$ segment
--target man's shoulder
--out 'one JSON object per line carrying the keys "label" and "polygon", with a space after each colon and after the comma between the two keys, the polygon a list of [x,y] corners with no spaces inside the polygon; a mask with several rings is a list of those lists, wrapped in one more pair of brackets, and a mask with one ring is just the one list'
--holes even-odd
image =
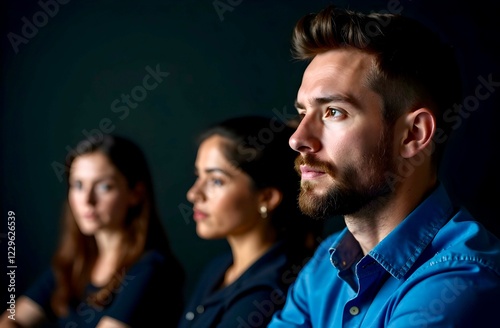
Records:
{"label": "man's shoulder", "polygon": [[429,267],[433,267],[437,269],[441,266],[452,267],[456,270],[462,268],[467,269],[473,266],[489,271],[500,276],[500,239],[488,230],[480,223],[472,219],[472,216],[458,214],[451,219],[448,223],[443,226],[435,237],[430,246],[433,253],[432,257],[427,262]]}

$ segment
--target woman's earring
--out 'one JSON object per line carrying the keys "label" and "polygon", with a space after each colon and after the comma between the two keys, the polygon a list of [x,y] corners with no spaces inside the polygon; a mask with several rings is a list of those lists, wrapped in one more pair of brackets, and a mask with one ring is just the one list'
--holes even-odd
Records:
{"label": "woman's earring", "polygon": [[264,206],[261,206],[259,211],[261,216],[263,219],[267,218],[267,207],[263,205]]}

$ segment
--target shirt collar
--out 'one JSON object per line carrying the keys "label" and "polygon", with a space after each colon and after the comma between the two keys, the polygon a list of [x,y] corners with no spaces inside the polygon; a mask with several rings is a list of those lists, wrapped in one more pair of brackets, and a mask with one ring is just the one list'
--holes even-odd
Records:
{"label": "shirt collar", "polygon": [[[395,229],[370,251],[368,255],[376,261],[388,272],[393,276],[398,279],[402,278],[408,271],[415,262],[426,247],[433,239],[439,230],[450,218],[453,206],[451,201],[442,183],[439,183],[435,190],[400,223]],[[331,262],[338,270],[344,270],[356,263],[362,258],[362,251],[360,245],[346,227],[339,235],[329,249]]]}

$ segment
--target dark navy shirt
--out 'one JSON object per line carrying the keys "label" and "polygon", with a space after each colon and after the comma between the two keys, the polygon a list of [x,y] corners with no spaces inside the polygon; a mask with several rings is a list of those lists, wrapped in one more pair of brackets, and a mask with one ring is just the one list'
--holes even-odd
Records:
{"label": "dark navy shirt", "polygon": [[275,311],[283,306],[288,286],[293,282],[299,269],[296,265],[291,264],[286,254],[285,244],[280,242],[274,246],[259,259],[233,283],[223,288],[219,287],[224,278],[225,272],[232,263],[232,257],[231,252],[215,258],[209,263],[200,276],[198,283],[190,299],[180,322],[179,328],[222,327],[232,328],[243,327],[265,327]]}
{"label": "dark navy shirt", "polygon": [[[56,322],[61,327],[69,328],[84,327],[95,327],[100,319],[104,316],[108,316],[123,322],[133,327],[154,327],[160,322],[162,327],[175,327],[182,313],[184,273],[179,263],[175,260],[168,260],[157,251],[149,251],[141,259],[126,272],[115,273],[124,276],[121,285],[114,288],[106,306],[102,308],[96,308],[83,301],[71,305],[69,316],[64,318],[56,318],[50,307],[50,299],[55,287],[55,280],[52,270],[47,270],[24,294],[40,305],[44,310],[50,320]],[[93,291],[97,287],[89,285],[87,291]],[[165,304],[167,297],[172,299],[167,307]]]}
{"label": "dark navy shirt", "polygon": [[500,307],[500,240],[489,232],[464,209],[454,209],[442,184],[370,252],[365,257],[358,243],[347,229],[333,235],[319,246],[314,256],[299,274],[296,281],[290,288],[284,308],[276,313],[269,327],[275,328],[288,327],[379,327],[390,328],[413,327],[500,327],[499,311]]}

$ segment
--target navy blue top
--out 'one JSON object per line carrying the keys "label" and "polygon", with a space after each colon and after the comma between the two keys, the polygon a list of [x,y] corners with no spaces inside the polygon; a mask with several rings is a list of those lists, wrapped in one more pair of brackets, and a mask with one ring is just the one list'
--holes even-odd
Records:
{"label": "navy blue top", "polygon": [[243,327],[265,327],[275,311],[283,306],[287,288],[295,278],[299,268],[292,265],[286,253],[286,245],[281,242],[276,244],[251,266],[233,283],[223,288],[219,288],[226,271],[233,261],[231,252],[216,257],[206,266],[199,279],[179,324],[179,328],[194,327],[226,327],[230,328]]}
{"label": "navy blue top", "polygon": [[[96,308],[83,301],[71,305],[68,317],[57,319],[50,306],[50,299],[55,287],[55,281],[53,271],[49,268],[24,294],[40,305],[44,310],[49,320],[56,322],[61,327],[94,327],[103,316],[108,316],[123,322],[133,327],[153,327],[160,323],[162,327],[175,327],[182,312],[184,275],[183,270],[178,261],[165,258],[162,254],[156,251],[150,251],[143,255],[141,259],[126,272],[116,272],[120,275],[124,275],[121,285],[114,288],[109,300],[109,304],[103,308]],[[97,289],[92,284],[87,287],[88,292]],[[168,306],[164,305],[167,298],[171,299]]]}
{"label": "navy blue top", "polygon": [[454,208],[444,188],[441,184],[431,195],[412,212],[389,234],[364,257],[358,242],[347,229],[332,235],[319,246],[314,256],[303,269],[290,289],[284,309],[275,313],[269,327],[368,327],[372,328],[429,327],[499,327],[500,267],[500,240],[475,221],[469,212],[462,208]]}

